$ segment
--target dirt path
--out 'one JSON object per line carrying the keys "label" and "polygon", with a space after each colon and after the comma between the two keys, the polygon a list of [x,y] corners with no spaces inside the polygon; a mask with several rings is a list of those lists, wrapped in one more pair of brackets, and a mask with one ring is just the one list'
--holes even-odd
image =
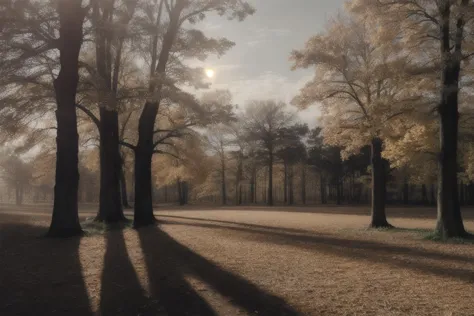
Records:
{"label": "dirt path", "polygon": [[[443,244],[423,240],[419,229],[430,229],[434,226],[433,209],[389,209],[391,224],[404,228],[393,232],[363,230],[367,223],[366,210],[357,208],[301,208],[269,210],[265,208],[212,210],[161,210],[156,214],[160,221],[159,227],[136,230],[113,231],[80,239],[50,240],[36,237],[46,230],[49,219],[47,209],[8,209],[0,208],[0,315],[378,315],[474,315],[474,244]],[[468,211],[466,226],[474,232],[474,224]],[[91,209],[82,214],[86,217],[94,214]]]}

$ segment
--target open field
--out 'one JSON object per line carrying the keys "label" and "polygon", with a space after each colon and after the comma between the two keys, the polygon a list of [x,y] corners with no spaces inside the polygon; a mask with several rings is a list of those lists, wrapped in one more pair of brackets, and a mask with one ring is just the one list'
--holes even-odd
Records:
{"label": "open field", "polygon": [[[340,207],[251,208],[201,209],[197,207],[160,209],[156,213],[161,225],[136,231],[131,229],[109,231],[102,234],[96,232],[80,239],[56,240],[40,238],[49,225],[50,211],[48,206],[34,206],[15,207],[3,205],[0,209],[0,315],[322,315],[474,315],[474,244],[438,243],[423,239],[424,231],[434,228],[435,210],[420,208],[392,208],[387,211],[391,223],[401,229],[390,231],[365,231],[368,220],[366,208]],[[465,224],[469,230],[474,231],[474,210],[464,210]],[[94,206],[88,206],[81,211],[82,218],[93,216]]]}

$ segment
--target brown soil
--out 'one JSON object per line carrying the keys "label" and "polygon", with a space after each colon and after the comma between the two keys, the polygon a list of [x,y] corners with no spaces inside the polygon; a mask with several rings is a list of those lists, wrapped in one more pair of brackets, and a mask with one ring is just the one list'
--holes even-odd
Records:
{"label": "brown soil", "polygon": [[[474,244],[440,243],[423,239],[423,229],[433,229],[435,222],[433,209],[411,208],[388,209],[390,223],[402,229],[390,231],[370,231],[365,229],[368,223],[367,209],[352,207],[282,208],[209,208],[161,209],[156,214],[160,221],[159,226],[139,230],[125,229],[64,240],[42,239],[50,220],[50,206],[11,207],[3,205],[0,209],[0,315],[269,315],[474,315]],[[466,210],[466,228],[474,232],[473,211]],[[81,218],[94,216],[94,206],[82,210]]]}

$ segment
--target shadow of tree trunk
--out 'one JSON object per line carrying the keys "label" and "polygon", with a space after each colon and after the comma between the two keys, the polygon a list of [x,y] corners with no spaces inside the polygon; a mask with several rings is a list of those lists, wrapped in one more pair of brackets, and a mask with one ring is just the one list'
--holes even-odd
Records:
{"label": "shadow of tree trunk", "polygon": [[101,315],[105,316],[126,315],[165,315],[163,307],[159,306],[158,302],[147,297],[145,292],[140,283],[128,254],[122,230],[109,230],[106,235],[106,251],[104,259],[104,265],[101,280],[101,292],[100,307]]}
{"label": "shadow of tree trunk", "polygon": [[78,252],[81,238],[57,239],[49,239],[37,237],[45,233],[44,228],[27,224],[5,223],[0,225],[0,315],[75,315],[82,316],[93,315],[87,293]]}
{"label": "shadow of tree trunk", "polygon": [[[241,277],[225,270],[179,243],[163,231],[155,227],[139,229],[140,238],[150,276],[150,281],[156,293],[162,292],[166,297],[162,295],[163,303],[170,315],[216,315],[201,299],[183,278],[183,272],[188,272],[205,282],[222,295],[230,299],[233,304],[246,310],[249,315],[266,315],[270,316],[287,315],[301,315],[284,301],[284,300],[269,293]],[[168,290],[163,293],[165,283]]]}

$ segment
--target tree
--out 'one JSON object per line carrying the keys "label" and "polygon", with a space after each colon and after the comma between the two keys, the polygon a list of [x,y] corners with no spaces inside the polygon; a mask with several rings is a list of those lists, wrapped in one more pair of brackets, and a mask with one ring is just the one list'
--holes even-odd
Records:
{"label": "tree", "polygon": [[226,176],[228,169],[227,160],[228,162],[228,149],[231,144],[230,131],[226,127],[221,125],[211,126],[209,130],[206,135],[208,145],[210,150],[212,154],[216,156],[218,163],[218,171],[220,175],[221,197],[221,201],[223,205],[227,205],[227,195],[226,180]]}
{"label": "tree", "polygon": [[0,160],[0,166],[2,173],[1,177],[5,182],[7,186],[14,188],[15,192],[15,201],[17,205],[22,205],[23,201],[24,192],[27,187],[31,185],[34,179],[32,165],[24,161],[16,155],[8,155]]}
{"label": "tree", "polygon": [[268,182],[267,205],[273,206],[273,167],[275,160],[276,153],[280,150],[285,141],[287,129],[294,124],[295,115],[285,110],[286,105],[282,102],[278,102],[271,100],[265,101],[252,101],[247,107],[244,115],[241,119],[243,123],[245,131],[246,139],[251,142],[255,142],[258,147],[259,154],[264,160],[268,169]]}
{"label": "tree", "polygon": [[276,156],[283,162],[284,170],[284,202],[292,205],[294,202],[294,166],[298,163],[304,161],[306,157],[306,148],[301,139],[309,132],[307,125],[295,124],[295,125],[284,128],[279,131],[280,149],[276,152]]}
{"label": "tree", "polygon": [[385,126],[400,115],[413,109],[419,98],[412,96],[404,72],[407,66],[407,57],[402,54],[400,45],[390,36],[383,45],[376,46],[371,39],[373,26],[368,19],[358,16],[350,16],[337,18],[325,32],[310,39],[303,50],[293,52],[291,57],[294,62],[293,69],[315,67],[317,76],[304,87],[292,102],[303,108],[319,101],[322,107],[322,124],[325,143],[343,148],[342,154],[344,159],[358,152],[365,145],[371,145],[372,193],[371,222],[369,227],[392,227],[387,221],[385,212],[386,178],[387,161],[382,158],[383,140],[386,136]]}
{"label": "tree", "polygon": [[[198,37],[202,43],[205,38],[201,32],[194,30],[186,31],[182,28],[186,21],[193,23],[204,19],[207,13],[216,12],[220,15],[228,14],[230,18],[242,20],[249,14],[253,13],[253,9],[247,2],[232,0],[208,1],[187,1],[183,0],[171,1],[160,1],[160,8],[155,19],[157,26],[167,25],[161,41],[161,47],[158,54],[158,35],[152,35],[152,47],[150,62],[150,83],[148,87],[148,97],[140,116],[138,130],[138,140],[135,150],[135,192],[134,223],[135,227],[149,225],[155,222],[151,197],[151,166],[154,147],[155,124],[162,100],[169,92],[178,93],[181,97],[183,94],[178,92],[170,80],[172,76],[168,68],[170,61],[179,62],[171,56],[174,48],[186,47],[190,39],[195,41]],[[216,41],[207,41],[212,50],[222,53],[229,47],[228,42]],[[206,47],[197,46],[187,52],[187,56],[205,55]],[[177,37],[181,34],[188,34],[188,41],[177,41]],[[168,20],[162,19],[162,14],[167,16]],[[186,53],[182,54],[186,57]]]}
{"label": "tree", "polygon": [[76,106],[76,92],[79,79],[78,68],[79,54],[83,39],[83,24],[88,7],[82,7],[82,0],[59,0],[57,10],[59,17],[59,37],[57,41],[60,55],[60,71],[54,83],[57,105],[56,115],[57,125],[57,144],[56,175],[54,193],[54,201],[52,221],[48,233],[52,237],[63,237],[77,235],[82,233],[78,213],[78,187],[79,181],[78,158],[78,140]]}
{"label": "tree", "polygon": [[[93,0],[92,5],[92,12],[90,19],[93,37],[93,45],[86,48],[96,51],[94,57],[85,54],[81,61],[81,65],[84,71],[82,86],[82,100],[76,106],[91,118],[93,123],[97,126],[100,136],[100,153],[101,165],[100,170],[101,178],[99,210],[95,220],[112,223],[126,220],[122,208],[124,197],[121,193],[124,188],[122,165],[122,156],[119,149],[120,136],[119,125],[119,112],[125,100],[136,94],[131,88],[140,88],[133,81],[139,82],[136,77],[132,79],[129,73],[131,67],[133,72],[137,68],[129,65],[134,63],[126,60],[131,49],[126,46],[130,42],[129,25],[135,16],[137,1],[114,1],[104,2],[100,0]],[[98,105],[98,115],[91,109],[91,105]]]}
{"label": "tree", "polygon": [[[371,8],[372,16],[378,15],[378,20],[385,29],[389,27],[393,29],[393,22],[403,27],[398,28],[400,37],[410,44],[415,40],[427,47],[434,49],[437,45],[437,52],[434,65],[440,74],[438,89],[439,96],[437,110],[439,131],[438,188],[438,217],[435,232],[444,238],[467,236],[463,223],[460,209],[457,173],[458,167],[459,99],[461,68],[462,61],[471,56],[465,51],[467,43],[466,30],[472,27],[472,14],[473,4],[467,0],[454,1],[450,0],[434,1],[421,1],[409,0],[398,2],[380,0],[374,1],[363,0],[355,3],[355,9],[366,8]],[[388,26],[387,21],[392,23]],[[397,14],[391,16],[392,12]],[[383,22],[383,18],[388,20]]]}

